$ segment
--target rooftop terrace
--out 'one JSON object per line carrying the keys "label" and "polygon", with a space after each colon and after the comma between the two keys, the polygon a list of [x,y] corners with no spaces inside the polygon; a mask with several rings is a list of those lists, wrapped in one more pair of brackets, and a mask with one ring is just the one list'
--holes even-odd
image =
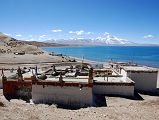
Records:
{"label": "rooftop terrace", "polygon": [[122,66],[122,68],[126,71],[134,71],[147,72],[157,72],[159,70],[157,68],[153,68],[144,66]]}

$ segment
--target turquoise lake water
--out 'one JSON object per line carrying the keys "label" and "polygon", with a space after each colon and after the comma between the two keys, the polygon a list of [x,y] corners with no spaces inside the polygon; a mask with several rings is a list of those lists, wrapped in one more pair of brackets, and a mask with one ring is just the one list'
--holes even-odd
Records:
{"label": "turquoise lake water", "polygon": [[43,47],[42,49],[49,52],[61,53],[64,55],[72,56],[81,58],[84,57],[84,59],[87,59],[95,61],[103,62],[107,61],[111,59],[114,61],[121,61],[132,62],[136,63],[150,66],[157,67],[159,68],[159,47],[147,46],[68,46],[64,47]]}

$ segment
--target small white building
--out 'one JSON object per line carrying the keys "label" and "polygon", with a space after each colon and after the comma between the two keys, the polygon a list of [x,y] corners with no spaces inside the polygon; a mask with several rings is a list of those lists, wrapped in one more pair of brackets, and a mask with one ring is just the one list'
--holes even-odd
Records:
{"label": "small white building", "polygon": [[93,100],[92,87],[80,87],[80,83],[79,86],[76,86],[76,84],[70,83],[69,84],[65,83],[59,84],[61,83],[57,83],[53,84],[52,82],[49,86],[49,83],[45,82],[48,85],[43,85],[33,84],[32,87],[32,99],[34,103],[38,103],[57,104],[62,106],[71,107],[86,107],[93,106]]}
{"label": "small white building", "polygon": [[124,78],[128,77],[135,82],[135,90],[146,91],[151,91],[156,90],[157,86],[158,73],[158,69],[144,66],[121,66],[121,69],[120,74],[123,75],[123,79],[126,79]]}
{"label": "small white building", "polygon": [[71,78],[63,77],[61,82],[59,82],[59,77],[47,78],[46,80],[42,81],[38,81],[32,84],[32,90],[31,95],[32,93],[32,99],[34,103],[40,103],[55,104],[68,108],[76,108],[93,106],[95,105],[94,103],[94,99],[92,91],[93,84],[92,83],[88,83],[88,76],[84,77],[86,78]]}
{"label": "small white building", "polygon": [[94,79],[93,92],[94,94],[105,95],[112,95],[123,96],[130,97],[134,96],[134,82],[130,79],[128,77],[123,81],[121,77],[115,76],[117,77],[113,76],[115,77],[105,77],[107,78],[101,77],[95,77]]}

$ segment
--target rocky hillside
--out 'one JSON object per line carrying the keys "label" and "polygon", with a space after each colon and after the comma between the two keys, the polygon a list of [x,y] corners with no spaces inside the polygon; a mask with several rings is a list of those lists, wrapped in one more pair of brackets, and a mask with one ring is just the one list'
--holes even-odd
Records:
{"label": "rocky hillside", "polygon": [[29,45],[33,45],[39,47],[47,47],[56,46],[54,47],[59,46],[66,46],[68,44],[64,44],[50,43],[41,42],[33,41],[22,41],[25,43]]}
{"label": "rocky hillside", "polygon": [[17,40],[13,38],[3,34],[4,33],[0,33],[0,53],[11,53],[18,52],[33,53],[40,53],[38,54],[42,53],[41,49],[37,48],[39,47],[28,43],[24,41]]}

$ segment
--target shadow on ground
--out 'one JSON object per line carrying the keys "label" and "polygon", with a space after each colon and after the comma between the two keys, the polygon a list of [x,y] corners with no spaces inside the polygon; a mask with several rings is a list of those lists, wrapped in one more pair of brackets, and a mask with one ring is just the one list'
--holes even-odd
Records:
{"label": "shadow on ground", "polygon": [[108,94],[103,97],[109,96],[107,97],[117,97],[124,98],[132,100],[144,100],[142,97],[142,95],[141,97],[139,93],[135,91],[134,94],[134,96],[129,96],[115,95],[110,95]]}
{"label": "shadow on ground", "polygon": [[89,106],[90,105],[82,106],[78,107],[80,106],[73,106],[75,105],[69,106],[71,105],[67,106],[69,105],[63,105],[61,104],[59,105],[60,104],[56,105],[57,107],[58,108],[68,109],[73,110],[77,110],[82,108],[93,107],[107,107],[107,105],[105,97],[106,96],[94,94],[93,99],[93,104]]}
{"label": "shadow on ground", "polygon": [[106,101],[105,96],[96,94],[94,96],[94,106],[97,107],[104,107],[105,106],[106,108],[107,104]]}
{"label": "shadow on ground", "polygon": [[155,96],[159,96],[159,88],[156,89],[156,90],[148,92],[143,91],[139,91],[137,92],[144,95]]}

